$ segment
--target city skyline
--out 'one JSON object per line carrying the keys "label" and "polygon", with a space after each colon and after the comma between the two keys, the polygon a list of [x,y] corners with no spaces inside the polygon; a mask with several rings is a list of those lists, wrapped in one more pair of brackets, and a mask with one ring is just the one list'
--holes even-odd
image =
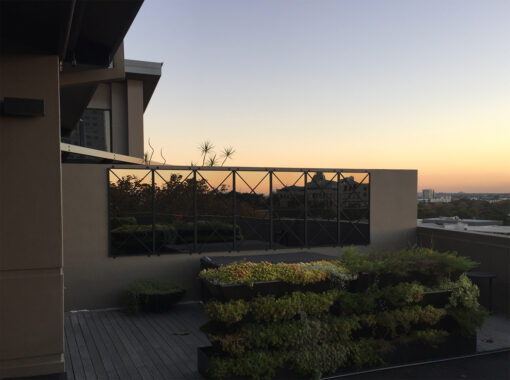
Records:
{"label": "city skyline", "polygon": [[286,1],[248,2],[222,1],[153,1],[144,3],[125,40],[126,57],[164,62],[161,80],[145,115],[145,144],[149,137],[156,150],[153,160],[160,161],[159,150],[163,149],[167,163],[185,165],[200,158],[198,147],[203,140],[211,140],[219,151],[225,146],[233,146],[237,151],[231,164],[238,166],[419,169],[418,190],[433,188],[440,192],[508,192],[510,188],[509,151],[510,132],[508,107],[510,96],[510,26],[506,21],[510,6],[506,0],[484,3],[477,1],[432,1],[412,2]]}

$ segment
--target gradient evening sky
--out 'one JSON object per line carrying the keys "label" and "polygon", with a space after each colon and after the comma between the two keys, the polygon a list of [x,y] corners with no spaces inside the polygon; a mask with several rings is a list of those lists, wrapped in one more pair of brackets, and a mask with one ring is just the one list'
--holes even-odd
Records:
{"label": "gradient evening sky", "polygon": [[[230,165],[244,166],[419,169],[419,188],[433,188],[437,191],[510,192],[510,0],[403,0],[399,1],[283,0],[146,0],[125,39],[126,58],[164,62],[162,76],[145,115],[145,135],[157,149],[163,148],[167,163],[187,165],[199,161],[199,144],[207,138],[220,150],[225,146],[235,146],[236,154]],[[152,160],[162,161],[157,152]]]}

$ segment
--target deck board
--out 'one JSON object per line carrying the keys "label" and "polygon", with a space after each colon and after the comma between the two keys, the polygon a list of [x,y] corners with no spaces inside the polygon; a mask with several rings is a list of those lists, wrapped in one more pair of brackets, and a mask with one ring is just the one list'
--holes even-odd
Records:
{"label": "deck board", "polygon": [[[137,316],[130,316],[118,310],[69,312],[65,314],[65,352],[67,380],[93,380],[97,379],[122,380],[128,379],[181,380],[204,380],[198,372],[196,352],[197,347],[210,344],[207,338],[200,330],[200,326],[207,321],[202,305],[198,303],[176,305],[175,309],[167,313],[157,314],[141,314]],[[490,315],[482,328],[478,332],[478,352],[510,347],[510,320]],[[179,335],[184,331],[190,332],[186,335]]]}
{"label": "deck board", "polygon": [[[208,344],[208,339],[199,329],[206,320],[202,304],[179,304],[168,313],[131,316],[117,310],[67,312],[65,316],[66,371],[68,380],[122,380],[127,379],[140,380],[203,380],[197,370],[196,348]],[[186,330],[189,335],[179,335]]]}

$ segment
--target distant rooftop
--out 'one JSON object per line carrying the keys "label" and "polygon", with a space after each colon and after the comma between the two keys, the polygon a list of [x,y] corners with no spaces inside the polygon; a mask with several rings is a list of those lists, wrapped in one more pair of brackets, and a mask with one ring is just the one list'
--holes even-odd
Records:
{"label": "distant rooftop", "polygon": [[492,234],[502,235],[506,235],[510,236],[510,226],[502,226],[503,221],[482,220],[464,219],[448,220],[442,223],[443,219],[439,218],[430,219],[418,220],[418,227],[424,227],[441,229],[450,230]]}
{"label": "distant rooftop", "polygon": [[420,220],[423,224],[438,224],[436,225],[451,224],[462,223],[471,226],[502,226],[504,221],[498,220],[493,220],[471,219],[463,219],[456,217],[439,217],[437,218],[428,218]]}

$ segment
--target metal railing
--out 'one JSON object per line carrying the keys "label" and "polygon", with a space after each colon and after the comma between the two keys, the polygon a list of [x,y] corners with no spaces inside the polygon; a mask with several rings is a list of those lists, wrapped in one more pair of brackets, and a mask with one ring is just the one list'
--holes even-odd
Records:
{"label": "metal railing", "polygon": [[135,168],[127,166],[108,168],[110,255],[115,256],[121,255],[221,251],[232,251],[370,244],[370,172],[360,170],[272,168],[239,167],[235,168],[170,166]]}

